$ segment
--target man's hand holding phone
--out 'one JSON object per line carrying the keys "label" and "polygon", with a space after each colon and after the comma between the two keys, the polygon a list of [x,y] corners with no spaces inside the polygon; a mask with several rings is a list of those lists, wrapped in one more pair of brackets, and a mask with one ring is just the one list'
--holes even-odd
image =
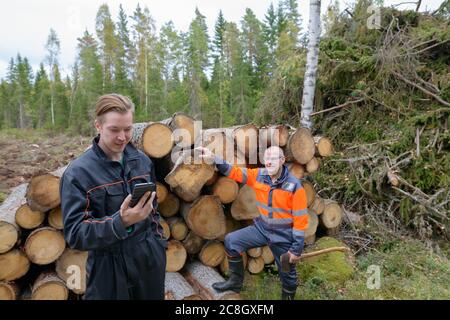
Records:
{"label": "man's hand holding phone", "polygon": [[145,219],[149,216],[153,209],[153,201],[156,196],[156,191],[147,191],[139,200],[136,205],[132,206],[133,202],[137,201],[135,192],[133,192],[133,195],[128,195],[123,202],[120,208],[120,213],[123,223],[126,228],[136,223]]}

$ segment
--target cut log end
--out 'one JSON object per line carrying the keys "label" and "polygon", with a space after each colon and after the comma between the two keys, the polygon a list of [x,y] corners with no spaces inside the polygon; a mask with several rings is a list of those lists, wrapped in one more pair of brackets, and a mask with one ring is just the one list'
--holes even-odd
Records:
{"label": "cut log end", "polygon": [[[72,290],[75,294],[84,294],[86,289],[86,266],[88,255],[88,251],[82,251],[66,248],[62,255],[57,259],[55,270],[58,276],[67,284],[68,288]],[[72,275],[76,275],[78,277],[73,277],[73,281],[68,281]]]}
{"label": "cut log end", "polygon": [[248,261],[247,269],[250,273],[255,274],[257,274],[263,271],[265,265],[264,263],[264,259],[261,257],[254,258],[250,257]]}
{"label": "cut log end", "polygon": [[0,221],[0,254],[3,253],[7,252],[12,249],[19,239],[19,230],[15,225],[5,221]]}
{"label": "cut log end", "polygon": [[200,253],[199,254],[199,259],[204,265],[212,267],[218,267],[225,257],[225,250],[224,246],[221,242],[217,241],[208,241],[203,247]]}
{"label": "cut log end", "polygon": [[28,237],[25,243],[25,251],[30,260],[31,261],[36,264],[43,265],[51,263],[55,261],[63,252],[65,248],[65,241],[63,236],[61,232],[53,228],[49,227],[43,227],[32,232]]}
{"label": "cut log end", "polygon": [[53,271],[48,273],[42,273],[36,280],[33,286],[31,300],[67,300],[69,293],[67,288],[63,280],[58,277]]}
{"label": "cut log end", "polygon": [[27,273],[30,267],[30,262],[26,254],[21,251],[17,249],[14,249],[4,254],[0,254],[0,280],[13,281],[20,278]]}
{"label": "cut log end", "polygon": [[313,137],[309,129],[305,128],[299,128],[294,134],[290,136],[287,146],[286,155],[289,158],[293,158],[297,162],[301,164],[306,164],[314,157],[315,151],[315,145]]}
{"label": "cut log end", "polygon": [[212,188],[212,193],[217,196],[221,202],[221,203],[226,204],[233,202],[236,198],[238,194],[239,190],[239,187],[236,181],[226,177],[220,177],[217,181]]}
{"label": "cut log end", "polygon": [[0,301],[5,300],[17,300],[19,296],[19,290],[18,286],[14,283],[10,282],[0,281]]}
{"label": "cut log end", "polygon": [[186,250],[182,244],[182,243],[176,240],[170,240],[168,243],[168,247],[166,251],[166,256],[167,260],[166,265],[166,272],[176,272],[182,269],[185,263],[187,258],[187,254]]}
{"label": "cut log end", "polygon": [[172,130],[167,126],[163,124],[159,123],[152,123],[147,126],[143,133],[142,140],[142,148],[145,153],[151,157],[156,158],[161,158],[169,154],[172,149],[173,145],[172,134]]}
{"label": "cut log end", "polygon": [[314,137],[314,139],[315,144],[316,148],[316,155],[320,155],[322,157],[327,157],[333,154],[333,147],[330,139],[329,139],[325,137],[318,136]]}
{"label": "cut log end", "polygon": [[239,220],[250,220],[259,216],[259,212],[256,205],[256,196],[255,192],[252,188],[245,184],[239,191],[238,195],[235,201],[233,201],[231,208],[231,213],[234,219]]}
{"label": "cut log end", "polygon": [[63,228],[63,218],[61,208],[62,207],[58,206],[50,211],[48,215],[48,221],[49,225],[58,230],[62,230]]}
{"label": "cut log end", "polygon": [[207,196],[202,196],[192,203],[183,203],[182,208],[183,216],[189,228],[202,238],[210,240],[223,236],[226,230],[225,217],[221,203],[216,196],[205,195]]}
{"label": "cut log end", "polygon": [[45,212],[50,210],[56,207],[60,204],[60,195],[59,191],[60,183],[60,178],[52,174],[46,174],[44,175],[36,176],[32,178],[29,184],[27,189],[26,196],[27,202],[31,210]]}
{"label": "cut log end", "polygon": [[342,221],[342,210],[341,206],[337,203],[333,201],[329,200],[325,200],[325,207],[324,211],[320,216],[320,221],[323,226],[327,229],[333,229],[339,227]]}

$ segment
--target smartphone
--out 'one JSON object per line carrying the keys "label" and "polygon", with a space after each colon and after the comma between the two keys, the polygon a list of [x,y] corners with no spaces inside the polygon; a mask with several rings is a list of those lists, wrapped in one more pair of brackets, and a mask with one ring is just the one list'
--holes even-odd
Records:
{"label": "smartphone", "polygon": [[150,193],[156,191],[156,184],[150,182],[148,183],[140,183],[135,185],[132,194],[132,198],[130,202],[130,207],[134,207],[145,193],[150,191]]}

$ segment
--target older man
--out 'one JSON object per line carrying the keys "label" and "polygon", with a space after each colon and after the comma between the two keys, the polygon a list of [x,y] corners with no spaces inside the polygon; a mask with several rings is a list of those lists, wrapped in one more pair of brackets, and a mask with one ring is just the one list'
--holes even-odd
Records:
{"label": "older man", "polygon": [[[225,238],[225,247],[229,262],[230,278],[225,282],[214,283],[213,287],[219,291],[232,290],[240,293],[244,276],[244,269],[242,255],[247,249],[268,245],[273,253],[275,258],[282,284],[282,290],[281,299],[286,300],[293,300],[298,286],[295,264],[299,261],[304,244],[304,236],[308,223],[307,204],[306,193],[299,180],[290,174],[284,163],[285,159],[282,149],[274,146],[268,148],[264,154],[264,160],[265,168],[250,169],[232,166],[214,155],[206,148],[201,147],[197,148],[203,158],[214,161],[219,171],[224,175],[240,183],[245,183],[254,189],[256,194],[256,202],[260,215],[254,219],[254,224],[245,228],[229,233]],[[283,271],[281,259],[288,256],[288,271]]]}

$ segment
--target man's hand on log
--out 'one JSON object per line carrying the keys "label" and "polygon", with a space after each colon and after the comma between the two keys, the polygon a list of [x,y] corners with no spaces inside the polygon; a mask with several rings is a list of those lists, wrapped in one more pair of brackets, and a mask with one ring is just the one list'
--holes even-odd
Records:
{"label": "man's hand on log", "polygon": [[202,147],[198,147],[194,149],[196,153],[197,153],[199,158],[203,160],[207,163],[214,164],[214,155],[208,148]]}

